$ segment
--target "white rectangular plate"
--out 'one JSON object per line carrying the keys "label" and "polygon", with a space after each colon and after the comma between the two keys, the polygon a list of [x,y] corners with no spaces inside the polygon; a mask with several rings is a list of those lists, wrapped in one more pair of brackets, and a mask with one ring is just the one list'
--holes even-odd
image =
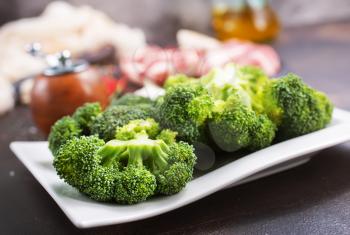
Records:
{"label": "white rectangular plate", "polygon": [[269,147],[245,156],[237,160],[228,163],[212,171],[192,180],[182,192],[171,196],[157,197],[142,203],[135,205],[119,205],[111,203],[100,203],[93,201],[81,194],[58,178],[52,164],[52,156],[47,146],[47,142],[14,142],[10,144],[11,149],[50,195],[69,218],[77,227],[83,228],[123,223],[143,219],[164,213],[175,209],[200,199],[215,192],[225,188],[265,176],[301,163],[305,160],[305,155],[310,154],[316,151],[350,140],[350,112],[337,109],[334,112],[332,123],[325,129],[273,145]]}

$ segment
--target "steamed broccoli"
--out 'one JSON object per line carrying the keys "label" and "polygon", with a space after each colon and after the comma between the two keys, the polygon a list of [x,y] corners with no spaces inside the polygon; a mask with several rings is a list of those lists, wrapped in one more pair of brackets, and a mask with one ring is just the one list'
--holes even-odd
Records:
{"label": "steamed broccoli", "polygon": [[179,74],[175,75],[169,76],[165,82],[163,87],[166,89],[171,89],[169,88],[174,87],[180,85],[194,85],[199,84],[199,79],[189,77],[183,74]]}
{"label": "steamed broccoli", "polygon": [[51,128],[51,130],[49,136],[48,135],[49,148],[54,156],[56,155],[60,147],[66,143],[69,140],[75,137],[79,137],[82,133],[82,131],[77,121],[69,116],[65,116],[57,121],[56,122]]}
{"label": "steamed broccoli", "polygon": [[230,64],[222,68],[218,68],[214,69],[209,73],[200,79],[201,84],[209,93],[216,102],[212,111],[212,116],[208,122],[208,127],[210,135],[212,139],[220,149],[228,152],[232,152],[241,149],[246,149],[255,150],[263,148],[271,144],[275,136],[275,125],[269,120],[267,116],[263,114],[264,110],[263,103],[261,98],[263,93],[264,87],[268,82],[268,78],[261,70],[251,67],[244,67]]}
{"label": "steamed broccoli", "polygon": [[271,80],[265,88],[263,103],[267,114],[276,124],[278,128],[278,138],[282,140],[298,136],[324,128],[330,121],[332,116],[333,106],[330,100],[322,93],[313,89],[307,85],[296,75],[292,74],[285,75],[287,76]]}
{"label": "steamed broccoli", "polygon": [[213,100],[206,90],[200,86],[187,86],[177,85],[168,90],[160,103],[157,107],[157,118],[162,128],[167,128],[177,132],[179,139],[192,143],[203,139],[203,131],[207,119],[211,114],[211,110],[213,106]]}
{"label": "steamed broccoli", "polygon": [[53,164],[59,176],[66,182],[91,198],[100,201],[115,201],[122,204],[135,204],[158,194],[170,195],[181,191],[191,179],[196,159],[193,146],[189,144],[198,141],[207,141],[224,151],[229,152],[240,150],[256,150],[269,146],[275,138],[286,139],[321,129],[331,121],[333,106],[324,94],[311,88],[302,82],[296,75],[290,74],[279,79],[269,79],[260,69],[232,65],[228,65],[223,68],[218,68],[199,79],[189,78],[184,75],[171,76],[165,84],[165,95],[154,101],[132,94],[128,94],[116,100],[103,113],[99,104],[87,104],[80,108],[70,117],[65,117],[55,123],[49,137],[49,146],[55,158]]}
{"label": "steamed broccoli", "polygon": [[[111,140],[107,143],[95,136],[75,138],[68,141],[68,143],[62,146],[54,160],[54,166],[59,176],[69,184],[88,196],[96,200],[103,201],[114,201],[124,204],[134,204],[145,200],[155,194],[164,194],[168,195],[176,193],[180,191],[192,177],[193,169],[196,159],[192,145],[182,142],[165,143],[162,139],[156,139],[161,132],[158,124],[152,119],[145,120],[134,120],[123,126],[118,128],[116,139]],[[170,135],[170,131],[165,136]]]}
{"label": "steamed broccoli", "polygon": [[72,116],[77,122],[82,130],[83,134],[85,135],[89,135],[90,133],[91,127],[94,120],[102,111],[100,104],[96,102],[97,103],[87,103],[76,110]]}
{"label": "steamed broccoli", "polygon": [[208,121],[209,131],[212,139],[220,149],[228,152],[232,152],[246,148],[252,150],[260,149],[270,145],[274,138],[275,134],[275,126],[264,114],[258,114],[241,102],[238,94],[233,94],[226,100],[217,100],[213,113],[213,117]]}
{"label": "steamed broccoli", "polygon": [[120,97],[113,97],[111,101],[110,106],[123,105],[131,106],[143,104],[150,105],[154,105],[154,101],[146,97],[136,95],[132,93],[127,93]]}
{"label": "steamed broccoli", "polygon": [[168,129],[165,129],[161,131],[156,137],[156,139],[160,139],[164,141],[165,143],[170,144],[176,142],[176,140],[177,132],[172,131]]}
{"label": "steamed broccoli", "polygon": [[117,128],[122,126],[126,124],[130,121],[136,119],[142,119],[149,118],[154,116],[154,107],[147,105],[130,106],[122,105],[116,105],[118,106],[113,106],[109,108],[101,114],[97,116],[92,125],[91,130],[91,134],[97,134],[98,136],[106,141],[114,139],[116,132]]}
{"label": "steamed broccoli", "polygon": [[128,124],[117,128],[115,138],[119,140],[128,140],[136,138],[137,135],[141,132],[146,132],[149,138],[154,139],[158,134],[160,132],[159,125],[154,119],[150,118],[144,120],[140,119],[130,121]]}
{"label": "steamed broccoli", "polygon": [[254,109],[255,112],[262,113],[263,111],[262,96],[264,89],[265,84],[267,84],[269,80],[268,76],[261,70],[257,68],[246,66],[238,66],[233,64],[229,64],[222,68],[216,68],[211,71],[200,79],[201,83],[209,92],[215,99],[225,100],[234,93],[234,94],[238,94],[243,104]]}
{"label": "steamed broccoli", "polygon": [[102,109],[99,103],[87,103],[77,109],[72,116],[73,117],[66,116],[60,119],[52,126],[48,139],[49,147],[55,157],[60,147],[64,144],[69,140],[75,137],[78,137],[82,135],[89,135],[91,126],[93,121],[102,111]]}
{"label": "steamed broccoli", "polygon": [[[64,145],[59,150],[57,155],[54,159],[53,164],[56,169],[58,175],[62,178],[69,184],[74,187],[78,188],[80,191],[84,191],[86,184],[86,176],[96,169],[100,165],[101,157],[96,154],[96,151],[104,145],[104,141],[97,138],[93,136],[89,137],[82,136],[79,138],[76,137],[71,139]],[[80,176],[84,175],[84,177]]]}

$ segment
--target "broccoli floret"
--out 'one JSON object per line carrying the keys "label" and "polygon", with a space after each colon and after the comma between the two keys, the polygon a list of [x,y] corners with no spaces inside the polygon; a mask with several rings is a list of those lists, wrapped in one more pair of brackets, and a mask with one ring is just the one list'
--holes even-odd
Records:
{"label": "broccoli floret", "polygon": [[167,195],[171,195],[177,193],[183,189],[189,180],[190,181],[192,178],[193,170],[186,165],[187,164],[177,162],[177,163],[172,164],[169,168],[161,173],[157,174],[157,191],[161,194]]}
{"label": "broccoli floret", "polygon": [[282,140],[298,136],[324,128],[330,121],[332,117],[333,106],[330,100],[322,93],[313,89],[304,83],[301,78],[294,74],[289,74],[278,79],[274,79],[266,86],[264,94],[264,106],[267,114],[276,124],[278,128],[277,137]]}
{"label": "broccoli floret", "polygon": [[143,166],[133,165],[137,163],[128,163],[128,165],[123,171],[118,179],[116,183],[115,192],[115,199],[118,203],[125,204],[133,204],[138,203],[144,201],[148,198],[153,195],[156,188],[156,181],[155,176],[144,167]]}
{"label": "broccoli floret", "polygon": [[186,86],[190,85],[195,85],[199,84],[199,79],[189,77],[184,74],[176,74],[178,75],[173,75],[168,77],[163,86],[166,90],[179,85],[186,85]]}
{"label": "broccoli floret", "polygon": [[260,149],[270,145],[275,136],[275,125],[263,114],[258,114],[250,108],[242,103],[238,95],[234,94],[225,101],[221,100],[216,101],[216,104],[213,112],[213,116],[208,123],[209,129],[212,139],[221,150],[228,152],[232,152],[246,148],[252,150]]}
{"label": "broccoli floret", "polygon": [[117,138],[106,143],[96,136],[83,136],[79,138],[73,138],[60,148],[59,152],[53,163],[58,175],[68,183],[94,200],[103,201],[115,201],[122,204],[134,204],[145,200],[155,194],[165,194],[167,195],[179,192],[186,184],[191,179],[196,158],[193,152],[193,147],[188,144],[183,142],[167,144],[161,139],[151,139],[149,135],[156,137],[161,133],[157,123],[152,119],[145,120],[135,120],[131,121],[125,126],[119,128],[121,135],[117,134]]}
{"label": "broccoli floret", "polygon": [[56,170],[57,174],[69,184],[74,187],[83,192],[86,186],[87,176],[94,172],[100,164],[101,160],[100,156],[96,154],[99,149],[104,145],[104,141],[94,136],[85,137],[84,135],[79,138],[74,138],[70,140],[64,145],[60,149],[57,155],[54,159],[53,164]]}
{"label": "broccoli floret", "polygon": [[[126,203],[130,204],[147,199],[150,192],[145,193],[145,189],[156,189],[156,193],[170,195],[180,191],[192,177],[194,165],[196,158],[193,152],[193,147],[183,142],[168,145],[162,139],[150,139],[146,132],[146,128],[141,127],[138,129],[127,127],[134,126],[135,122],[133,121],[121,128],[130,129],[133,134],[128,136],[133,136],[133,139],[125,140],[124,134],[122,140],[110,140],[100,151],[100,155],[104,156],[105,160],[105,164],[115,161],[127,161],[126,166],[122,173],[121,183],[117,185],[116,200],[120,203]],[[130,189],[130,185],[135,186]],[[154,185],[152,179],[156,182]],[[140,120],[136,120],[140,123]]]}
{"label": "broccoli floret", "polygon": [[171,144],[176,142],[176,140],[177,132],[172,131],[168,129],[165,129],[161,131],[156,137],[156,139],[158,139],[162,140],[167,144]]}
{"label": "broccoli floret", "polygon": [[213,104],[212,98],[205,89],[200,86],[184,86],[178,85],[168,90],[162,101],[157,107],[157,118],[162,128],[167,128],[177,132],[179,139],[192,143],[202,139],[202,131],[205,126],[206,120],[210,117]]}
{"label": "broccoli floret", "polygon": [[114,200],[115,196],[115,187],[116,183],[121,177],[118,167],[113,165],[108,167],[102,166],[98,166],[88,174],[85,174],[84,181],[85,185],[80,191],[96,201],[110,201]]}
{"label": "broccoli floret", "polygon": [[[169,195],[177,193],[183,189],[186,185],[192,178],[193,172],[193,168],[196,161],[196,156],[195,156],[193,147],[185,142],[180,142],[169,145],[169,150],[167,151],[167,155],[163,155],[158,161],[159,162],[157,167],[151,168],[156,176],[157,182],[157,192],[160,194]],[[166,162],[166,164],[163,163]]]}
{"label": "broccoli floret", "polygon": [[94,120],[102,111],[100,104],[96,102],[97,103],[87,103],[77,109],[72,116],[77,122],[82,130],[83,134],[85,135],[89,135],[90,133],[91,127]]}
{"label": "broccoli floret", "polygon": [[128,93],[120,97],[114,96],[111,101],[110,106],[123,105],[131,106],[143,104],[152,105],[154,105],[154,101],[146,97],[136,95],[132,93]]}
{"label": "broccoli floret", "polygon": [[263,100],[262,96],[263,96],[265,85],[269,83],[269,78],[261,69],[254,67],[248,66],[244,66],[237,69],[237,83],[239,86],[241,88],[248,94],[251,100],[251,107],[258,113],[264,113],[264,108],[262,100]]}
{"label": "broccoli floret", "polygon": [[246,66],[240,66],[232,64],[228,64],[223,68],[215,68],[206,75],[200,79],[201,83],[209,92],[215,99],[221,100],[225,100],[233,94],[238,94],[240,98],[242,103],[249,107],[253,108],[255,112],[262,113],[263,111],[262,96],[265,84],[267,84],[269,80],[268,76],[261,70],[257,68]]}
{"label": "broccoli floret", "polygon": [[147,118],[149,119],[143,120],[144,119],[133,120],[128,123],[128,124],[121,127],[118,127],[116,133],[116,139],[121,140],[128,140],[136,138],[136,137],[140,132],[145,131],[149,137],[149,138],[154,139],[158,139],[162,140],[167,144],[171,144],[176,142],[176,139],[177,133],[168,129],[165,129],[161,130],[158,123],[153,119],[151,118]]}
{"label": "broccoli floret", "polygon": [[264,114],[257,114],[254,122],[250,128],[250,132],[251,140],[248,149],[253,151],[254,150],[258,150],[266,147],[270,145],[274,139],[276,134],[276,125]]}
{"label": "broccoli floret", "polygon": [[122,126],[128,123],[129,121],[137,119],[144,119],[149,118],[154,116],[154,108],[148,105],[128,106],[123,105],[114,106],[109,108],[101,114],[97,116],[92,125],[91,130],[91,134],[97,134],[98,136],[106,141],[113,139],[115,138],[117,128]]}
{"label": "broccoli floret", "polygon": [[62,145],[63,145],[69,140],[75,137],[79,137],[82,133],[82,131],[77,121],[70,117],[66,116],[56,121],[56,122],[51,128],[51,129],[50,133],[48,137],[49,147],[54,156],[57,155],[58,151]]}
{"label": "broccoli floret", "polygon": [[250,142],[250,133],[249,128],[254,121],[254,116],[253,112],[243,105],[227,108],[225,107],[213,113],[213,117],[208,124],[210,133],[213,140],[217,145],[221,149],[227,152],[233,152],[240,149],[248,146]]}
{"label": "broccoli floret", "polygon": [[159,125],[154,119],[150,118],[144,120],[143,119],[133,120],[128,123],[128,124],[121,127],[118,127],[116,133],[116,139],[121,140],[130,140],[136,138],[137,135],[141,132],[145,131],[147,134],[149,138],[153,139],[157,136],[160,131]]}
{"label": "broccoli floret", "polygon": [[225,151],[230,152],[245,148],[255,150],[263,148],[271,144],[275,136],[276,127],[268,118],[264,113],[263,98],[264,88],[269,81],[268,76],[259,69],[252,67],[229,64],[222,68],[218,68],[214,69],[208,74],[200,79],[203,86],[207,89],[209,93],[215,100],[215,105],[212,116],[208,124],[208,128],[212,138],[219,148]]}

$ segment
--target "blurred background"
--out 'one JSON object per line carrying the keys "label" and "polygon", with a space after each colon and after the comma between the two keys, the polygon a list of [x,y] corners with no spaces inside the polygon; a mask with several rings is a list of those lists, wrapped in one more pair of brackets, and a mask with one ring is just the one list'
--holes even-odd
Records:
{"label": "blurred background", "polygon": [[[344,76],[348,71],[347,49],[350,41],[350,0],[319,0],[315,1],[293,0],[178,0],[171,1],[157,0],[74,0],[55,2],[48,0],[18,0],[8,1],[0,0],[0,112],[1,116],[21,104],[30,104],[35,123],[46,133],[53,122],[62,116],[71,114],[78,106],[89,101],[99,101],[107,106],[109,97],[141,88],[147,80],[160,87],[169,75],[180,73],[199,78],[215,67],[221,67],[228,63],[260,67],[268,76],[275,77],[291,71],[300,75],[309,84],[328,93],[338,106],[348,106],[339,99],[346,91],[341,89],[347,82]],[[75,73],[74,68],[62,67],[67,59],[89,61],[95,75],[89,84],[79,78],[85,73]],[[78,87],[65,84],[64,80],[70,78],[67,74],[57,73],[61,78],[53,89],[53,80],[45,72],[48,68],[50,73],[67,70],[80,82]],[[43,127],[37,122],[39,113],[42,117],[53,117]],[[336,84],[328,80],[338,74]],[[38,85],[38,90],[34,89],[41,80],[46,81],[45,85]],[[68,87],[71,94],[80,94],[70,97],[66,95]],[[90,90],[95,92],[86,93],[85,86],[91,86]],[[57,100],[57,105],[51,106],[53,100]],[[69,53],[59,53],[68,48]],[[68,107],[60,104],[72,104]],[[31,45],[34,41],[40,43]]]}
{"label": "blurred background", "polygon": [[[179,28],[188,28],[204,32],[210,32],[211,8],[211,0],[177,0],[173,1],[155,0],[127,0],[70,0],[66,1],[76,5],[87,4],[92,6],[106,13],[116,21],[125,23],[131,26],[142,28],[145,32],[149,41],[154,42],[168,40],[174,41],[174,35]],[[294,0],[270,0],[271,4],[278,14],[284,27],[297,26],[309,24],[315,24],[342,20],[350,18],[350,1],[346,0],[318,0],[314,1]],[[12,20],[24,17],[30,17],[39,15],[51,0],[13,0],[9,1],[5,0],[0,0],[0,25]]]}

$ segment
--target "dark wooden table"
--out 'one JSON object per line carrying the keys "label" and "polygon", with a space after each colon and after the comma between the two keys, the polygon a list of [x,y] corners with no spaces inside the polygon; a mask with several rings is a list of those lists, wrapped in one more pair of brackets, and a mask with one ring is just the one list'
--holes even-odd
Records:
{"label": "dark wooden table", "polygon": [[[57,234],[84,233],[90,234],[101,233],[143,233],[152,234],[161,232],[178,233],[268,234],[350,234],[350,143],[340,145],[323,151],[307,164],[285,172],[247,184],[219,192],[192,204],[168,213],[152,218],[136,222],[106,227],[82,230],[75,228],[51,198],[9,150],[9,142],[16,140],[42,140],[43,138],[34,127],[27,107],[18,107],[13,111],[0,119],[0,234]],[[328,93],[337,106],[350,110],[350,83],[350,21],[285,30],[275,45],[282,58],[285,70],[289,70],[299,74],[311,85]]]}

